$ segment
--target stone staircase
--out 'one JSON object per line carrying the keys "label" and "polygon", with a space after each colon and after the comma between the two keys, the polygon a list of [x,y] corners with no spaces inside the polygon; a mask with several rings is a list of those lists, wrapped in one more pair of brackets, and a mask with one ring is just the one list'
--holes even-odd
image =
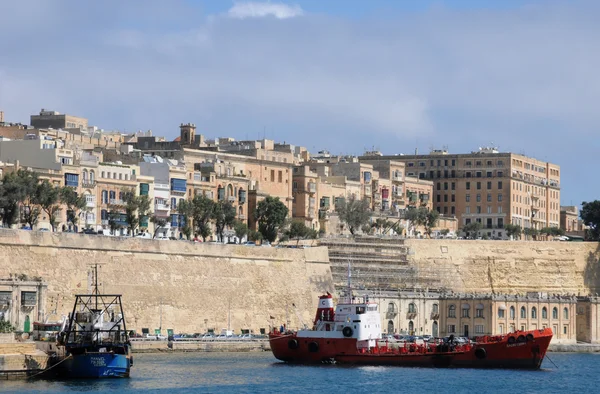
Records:
{"label": "stone staircase", "polygon": [[410,261],[409,256],[411,252],[402,239],[393,237],[358,236],[354,238],[326,238],[320,240],[320,245],[328,247],[333,280],[337,290],[342,290],[347,287],[348,273],[348,266],[350,262],[352,278],[352,285],[354,289],[375,291],[394,291],[410,289],[428,289],[432,291],[439,289],[440,282],[435,275],[427,275],[426,268],[417,266]]}

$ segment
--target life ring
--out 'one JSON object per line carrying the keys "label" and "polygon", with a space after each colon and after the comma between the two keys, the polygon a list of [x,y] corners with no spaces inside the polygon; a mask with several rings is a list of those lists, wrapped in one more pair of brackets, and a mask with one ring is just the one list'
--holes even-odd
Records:
{"label": "life ring", "polygon": [[297,340],[295,339],[290,339],[288,342],[288,348],[293,350],[297,349],[299,345]]}
{"label": "life ring", "polygon": [[353,334],[353,329],[351,327],[347,326],[343,328],[342,332],[345,337],[351,337]]}
{"label": "life ring", "polygon": [[516,339],[514,336],[509,336],[508,340],[506,341],[510,344],[515,343]]}
{"label": "life ring", "polygon": [[526,342],[526,340],[525,336],[521,335],[519,335],[518,339],[517,337],[517,342],[522,343],[522,342]]}
{"label": "life ring", "polygon": [[529,341],[533,341],[534,339],[534,335],[530,333],[528,335],[527,333],[526,340]]}
{"label": "life ring", "polygon": [[483,348],[477,348],[474,353],[476,358],[482,360],[486,358],[487,354],[485,349]]}
{"label": "life ring", "polygon": [[318,352],[319,348],[319,346],[317,342],[311,342],[308,344],[308,348],[309,352],[315,353]]}

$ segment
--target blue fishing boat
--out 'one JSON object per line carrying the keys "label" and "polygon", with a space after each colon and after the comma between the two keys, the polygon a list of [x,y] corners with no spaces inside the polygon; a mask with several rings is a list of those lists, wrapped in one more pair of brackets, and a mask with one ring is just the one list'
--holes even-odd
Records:
{"label": "blue fishing boat", "polygon": [[56,364],[58,376],[65,378],[92,378],[129,377],[132,364],[131,347],[126,326],[120,294],[102,294],[98,291],[97,266],[94,266],[94,289],[92,294],[86,294],[76,295],[74,306],[64,330],[59,335],[58,344],[64,346],[64,357]]}

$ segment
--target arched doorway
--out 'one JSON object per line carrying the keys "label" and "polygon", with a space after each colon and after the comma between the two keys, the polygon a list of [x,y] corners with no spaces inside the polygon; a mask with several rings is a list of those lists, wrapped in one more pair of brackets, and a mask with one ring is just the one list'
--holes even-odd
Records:
{"label": "arched doorway", "polygon": [[432,336],[434,337],[438,337],[439,332],[438,331],[438,322],[436,321],[434,321],[432,325]]}
{"label": "arched doorway", "polygon": [[394,323],[391,319],[390,321],[389,319],[387,329],[387,333],[390,334],[394,333]]}
{"label": "arched doorway", "polygon": [[409,321],[408,329],[409,333],[409,335],[414,335],[414,325],[413,321]]}
{"label": "arched doorway", "polygon": [[31,330],[30,323],[30,319],[29,315],[26,315],[24,323],[24,327],[23,331],[27,333],[29,333]]}

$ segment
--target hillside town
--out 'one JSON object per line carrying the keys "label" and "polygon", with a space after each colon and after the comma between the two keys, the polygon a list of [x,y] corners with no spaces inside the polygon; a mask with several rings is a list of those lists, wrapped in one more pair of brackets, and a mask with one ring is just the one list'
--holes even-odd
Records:
{"label": "hillside town", "polygon": [[[241,141],[226,137],[208,139],[197,131],[195,124],[189,123],[179,125],[180,136],[171,141],[147,131],[128,134],[90,126],[87,119],[43,109],[37,114],[31,115],[29,125],[0,119],[0,176],[27,170],[56,188],[68,187],[74,192],[70,198],[58,198],[52,216],[44,209],[34,209],[32,199],[20,201],[20,211],[8,225],[39,230],[89,232],[111,235],[133,235],[177,239],[185,236],[227,242],[258,234],[257,207],[267,196],[277,199],[287,208],[287,217],[301,223],[315,236],[330,236],[357,232],[414,237],[468,237],[488,239],[546,239],[567,234],[577,237],[584,236],[584,227],[578,216],[578,207],[560,207],[560,169],[558,165],[517,154],[500,152],[495,147],[484,147],[471,152],[455,154],[442,149],[426,153],[383,155],[377,151],[367,151],[361,157],[333,155],[326,151],[310,152],[304,147],[268,139]],[[196,196],[202,196],[211,201],[224,204],[228,210],[226,224],[217,233],[214,221],[206,220],[205,229],[191,223],[193,215],[186,215],[185,204]],[[360,202],[369,212],[367,222],[356,229],[340,218],[340,206],[348,207],[351,201]],[[234,232],[234,224],[245,224],[249,231]],[[137,204],[141,195],[147,201],[140,210]],[[410,215],[411,208],[420,208],[422,215]],[[39,215],[31,220],[31,212]]]}

